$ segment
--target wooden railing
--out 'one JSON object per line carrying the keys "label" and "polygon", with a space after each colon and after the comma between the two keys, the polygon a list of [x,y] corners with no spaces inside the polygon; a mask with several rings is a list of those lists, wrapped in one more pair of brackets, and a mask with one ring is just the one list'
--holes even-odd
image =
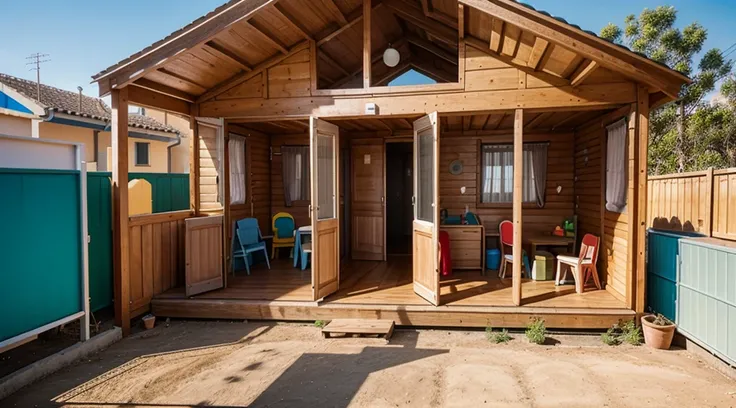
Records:
{"label": "wooden railing", "polygon": [[176,286],[183,284],[185,232],[185,219],[193,217],[190,210],[141,215],[129,217],[130,273],[130,302],[131,318],[147,312],[150,308],[150,304],[152,297]]}
{"label": "wooden railing", "polygon": [[660,229],[698,232],[708,236],[736,241],[736,168],[719,170],[710,170],[648,177],[648,226]]}

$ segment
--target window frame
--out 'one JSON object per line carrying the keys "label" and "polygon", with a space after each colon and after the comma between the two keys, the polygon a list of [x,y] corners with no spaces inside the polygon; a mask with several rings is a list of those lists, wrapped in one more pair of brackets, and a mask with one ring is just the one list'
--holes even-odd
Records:
{"label": "window frame", "polygon": [[[134,141],[134,167],[151,167],[151,151],[150,147],[151,143],[149,142],[142,142]],[[138,148],[139,145],[143,145],[146,146],[146,163],[140,163],[140,160]]]}
{"label": "window frame", "polygon": [[[482,201],[483,177],[483,170],[484,166],[483,161],[483,152],[482,150],[484,145],[511,146],[513,147],[513,141],[509,142],[485,142],[481,139],[478,139],[477,146],[476,192],[476,208],[495,209],[508,209],[513,208],[513,201],[501,203],[488,203]],[[536,209],[540,209],[535,200],[534,201],[522,202],[522,208]],[[536,141],[532,142],[525,142],[522,144],[550,143],[541,141],[539,142]],[[545,208],[546,204],[545,202],[545,206],[540,208]]]}

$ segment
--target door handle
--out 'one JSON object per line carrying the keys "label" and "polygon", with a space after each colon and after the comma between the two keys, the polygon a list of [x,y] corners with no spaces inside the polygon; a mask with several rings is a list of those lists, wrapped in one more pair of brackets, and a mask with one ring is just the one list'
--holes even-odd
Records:
{"label": "door handle", "polygon": [[385,197],[383,196],[381,196],[381,204],[384,205],[385,203]]}

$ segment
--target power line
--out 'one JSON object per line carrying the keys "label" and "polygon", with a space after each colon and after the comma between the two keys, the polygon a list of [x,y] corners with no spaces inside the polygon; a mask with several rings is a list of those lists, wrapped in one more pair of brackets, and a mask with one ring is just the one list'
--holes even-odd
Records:
{"label": "power line", "polygon": [[51,59],[43,59],[50,56],[49,54],[35,53],[25,59],[30,61],[25,64],[28,66],[30,65],[31,67],[29,71],[37,71],[37,99],[40,103],[40,78],[41,64],[47,62],[51,61]]}

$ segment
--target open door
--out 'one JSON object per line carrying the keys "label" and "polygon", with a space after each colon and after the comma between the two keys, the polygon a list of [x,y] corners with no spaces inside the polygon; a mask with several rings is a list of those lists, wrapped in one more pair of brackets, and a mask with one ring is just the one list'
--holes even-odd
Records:
{"label": "open door", "polygon": [[312,117],[310,121],[311,188],[311,203],[310,210],[312,229],[312,278],[313,296],[315,301],[337,291],[339,284],[339,270],[340,266],[339,257],[339,214],[337,202],[338,180],[338,174],[339,130],[337,126]]}
{"label": "open door", "polygon": [[223,241],[223,233],[224,215],[217,215],[205,217],[191,218],[185,220],[186,231],[185,238],[185,288],[186,296],[191,296],[224,287],[223,266],[223,252],[224,248]]}
{"label": "open door", "polygon": [[413,240],[413,286],[415,293],[424,298],[434,305],[439,305],[440,279],[438,256],[439,220],[439,136],[437,116],[436,112],[421,118],[414,122],[414,203]]}

